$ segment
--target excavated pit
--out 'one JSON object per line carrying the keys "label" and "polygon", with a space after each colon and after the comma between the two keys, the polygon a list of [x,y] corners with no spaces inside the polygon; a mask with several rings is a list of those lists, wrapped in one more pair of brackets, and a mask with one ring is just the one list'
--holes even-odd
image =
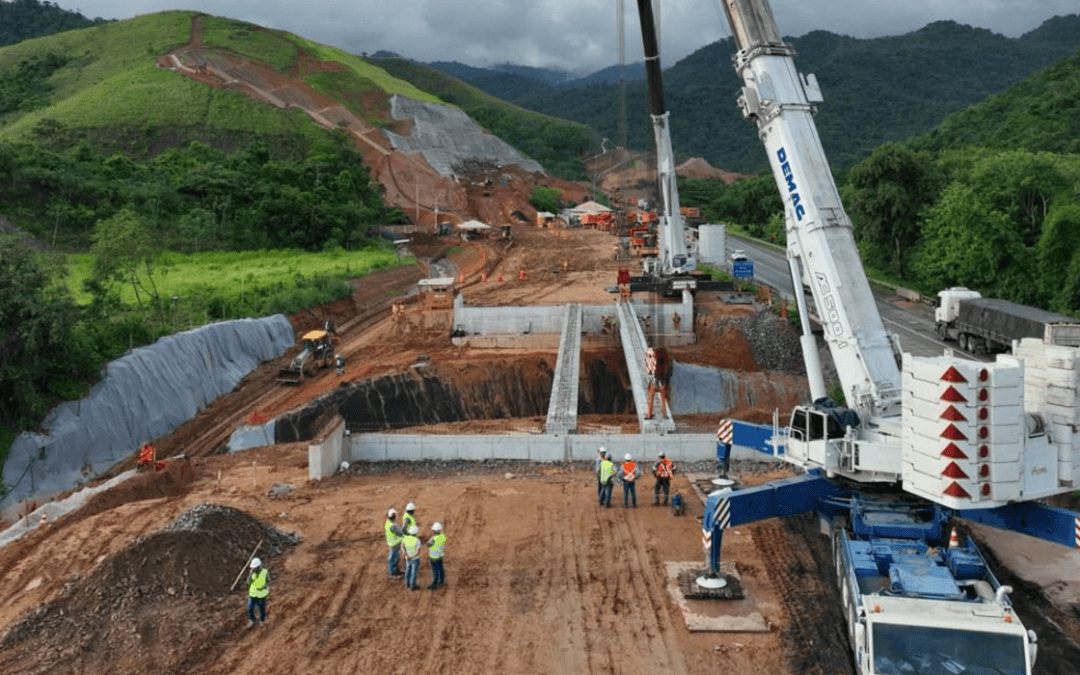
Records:
{"label": "excavated pit", "polygon": [[[405,372],[345,384],[302,409],[278,419],[275,433],[278,444],[308,440],[326,410],[336,409],[352,433],[379,432],[420,427],[438,433],[434,426],[487,420],[517,421],[537,434],[548,411],[557,355],[544,352],[532,358],[515,357],[462,363],[421,361]],[[677,369],[672,392],[673,410],[687,419],[682,427],[693,427],[695,431],[712,431],[717,416],[731,409],[756,412],[748,416],[766,419],[774,408],[789,405],[808,396],[800,379],[759,372],[736,372],[686,364],[685,369]],[[620,349],[583,353],[577,415],[604,419],[608,431],[612,424],[636,433],[636,409],[627,369]],[[700,390],[705,378],[714,380],[704,395]],[[698,430],[696,416],[705,416],[704,427]],[[727,410],[717,410],[717,400],[727,402]],[[679,393],[679,387],[696,391]]]}

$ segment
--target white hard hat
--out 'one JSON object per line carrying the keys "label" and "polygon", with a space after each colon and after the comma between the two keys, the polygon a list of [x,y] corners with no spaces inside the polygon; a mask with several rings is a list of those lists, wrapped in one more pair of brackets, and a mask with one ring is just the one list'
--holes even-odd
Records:
{"label": "white hard hat", "polygon": [[436,532],[440,532],[442,531],[442,527],[441,523],[437,522],[435,522],[432,526],[432,530]]}
{"label": "white hard hat", "polygon": [[629,462],[632,458],[631,454],[629,453],[628,452],[625,456],[625,460]]}
{"label": "white hard hat", "polygon": [[660,451],[658,457],[661,458],[665,458],[666,454],[662,451]]}
{"label": "white hard hat", "polygon": [[646,353],[649,354],[655,354],[655,350],[653,347],[649,347]]}
{"label": "white hard hat", "polygon": [[597,450],[602,454],[604,454],[608,451],[606,451],[606,447],[602,446]]}
{"label": "white hard hat", "polygon": [[418,526],[414,525],[413,525],[409,527],[408,534],[413,535],[414,535],[418,534],[419,530]]}
{"label": "white hard hat", "polygon": [[410,502],[406,505],[405,510],[408,511],[412,511],[416,508],[414,503]]}
{"label": "white hard hat", "polygon": [[258,557],[254,558],[250,561],[250,568],[254,569],[257,568],[261,566],[261,561]]}
{"label": "white hard hat", "polygon": [[397,512],[394,508],[390,508],[388,512],[388,517],[392,518],[396,517],[397,513]]}

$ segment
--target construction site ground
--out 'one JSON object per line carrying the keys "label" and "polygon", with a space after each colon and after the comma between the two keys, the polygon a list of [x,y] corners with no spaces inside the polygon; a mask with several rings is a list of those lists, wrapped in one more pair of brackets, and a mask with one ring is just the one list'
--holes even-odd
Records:
{"label": "construction site ground", "polygon": [[[308,481],[306,444],[283,444],[226,455],[220,453],[236,425],[274,418],[350,381],[406,371],[422,356],[430,363],[453,363],[463,391],[472,379],[498,377],[498,364],[538,359],[537,351],[464,349],[450,344],[450,310],[428,310],[411,298],[397,315],[390,310],[429,271],[422,264],[359,278],[353,297],[290,317],[299,332],[334,318],[348,369],[342,378],[327,370],[293,388],[275,382],[276,371],[292,354],[266,364],[172,435],[154,441],[167,468],[140,475],[0,549],[0,673],[315,673],[365,672],[510,673],[702,673],[853,673],[827,543],[812,517],[796,517],[729,529],[724,536],[724,559],[736,566],[750,605],[689,604],[689,611],[706,616],[757,611],[768,630],[737,633],[691,632],[668,575],[669,564],[703,562],[700,522],[703,508],[685,473],[710,467],[682,467],[672,485],[689,504],[682,518],[651,504],[652,477],[642,478],[636,509],[624,509],[618,487],[610,510],[598,507],[591,463],[481,462],[361,463],[321,483]],[[513,240],[460,241],[419,236],[412,249],[420,258],[445,258],[467,277],[459,290],[469,304],[611,303],[616,269],[611,234],[592,230],[553,231],[515,225]],[[259,537],[249,521],[238,519],[181,540],[158,531],[203,502],[233,508],[280,531],[297,533],[303,542],[264,555],[273,577],[267,626],[248,629],[243,585],[229,589]],[[382,525],[388,508],[414,502],[425,539],[436,519],[447,527],[447,587],[432,592],[426,555],[417,592],[388,577]],[[1072,609],[994,560],[999,578],[1015,587],[1014,601],[1024,623],[1040,635],[1038,673],[1073,673],[1080,660],[1080,622]],[[735,369],[799,383],[797,371],[761,373],[748,340],[721,319],[755,311],[699,295],[698,344],[671,350],[677,361]],[[542,424],[531,420],[470,420],[443,426],[439,433],[513,432]],[[735,474],[750,485],[787,473],[786,468],[755,462],[735,467]],[[789,401],[761,401],[724,414],[763,421]],[[680,429],[714,430],[718,415],[676,416]],[[636,426],[635,414],[582,418],[582,424]],[[611,369],[618,370],[622,352],[610,350]],[[554,363],[554,352],[538,354]]]}

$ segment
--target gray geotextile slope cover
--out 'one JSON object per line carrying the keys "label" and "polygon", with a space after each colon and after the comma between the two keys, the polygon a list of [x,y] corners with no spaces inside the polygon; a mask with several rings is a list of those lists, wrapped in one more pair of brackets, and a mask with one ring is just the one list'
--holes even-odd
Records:
{"label": "gray geotextile slope cover", "polygon": [[454,175],[454,165],[469,159],[496,160],[504,164],[514,164],[530,172],[545,173],[543,167],[536,161],[524,156],[516,149],[496,136],[487,132],[463,111],[456,107],[419,101],[395,93],[390,100],[392,117],[396,120],[411,119],[412,123],[408,137],[386,130],[382,131],[397,150],[404,152],[420,152],[432,167],[443,176]]}
{"label": "gray geotextile slope cover", "polygon": [[46,420],[49,434],[23,433],[15,440],[3,469],[3,482],[11,491],[0,505],[6,507],[25,497],[72,489],[140,449],[145,441],[171,432],[221,395],[232,390],[241,379],[261,363],[279,356],[295,343],[294,332],[284,314],[271,317],[220,322],[159,339],[156,343],[133,351],[108,364],[106,374],[85,399],[60,404]]}

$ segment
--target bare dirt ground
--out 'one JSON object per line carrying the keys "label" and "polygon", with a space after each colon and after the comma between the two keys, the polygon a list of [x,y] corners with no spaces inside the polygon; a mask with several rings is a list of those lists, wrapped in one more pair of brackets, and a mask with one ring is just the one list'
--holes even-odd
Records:
{"label": "bare dirt ground", "polygon": [[[168,437],[154,440],[161,456],[171,458],[165,471],[138,476],[0,550],[0,673],[334,673],[347,672],[713,674],[827,674],[852,672],[826,541],[812,518],[773,520],[725,532],[724,559],[735,562],[753,606],[770,628],[765,633],[691,633],[668,586],[666,563],[703,561],[699,520],[703,509],[684,474],[677,474],[672,487],[688,498],[688,512],[681,519],[649,504],[652,478],[643,479],[638,509],[599,509],[590,465],[513,463],[365,464],[319,484],[307,481],[306,444],[286,444],[229,455],[218,454],[236,425],[261,422],[303,405],[347,382],[407,371],[422,355],[434,364],[467,364],[447,373],[464,388],[505,362],[555,359],[554,351],[482,350],[452,346],[449,310],[429,310],[405,295],[430,269],[421,265],[376,273],[358,280],[352,297],[289,317],[298,333],[334,319],[347,368],[344,378],[327,369],[297,388],[279,385],[274,376],[292,354],[258,368],[237,387]],[[616,273],[611,234],[590,230],[551,231],[515,224],[513,239],[472,242],[416,236],[412,252],[422,259],[447,258],[465,277],[458,290],[471,304],[611,303]],[[382,526],[387,508],[414,501],[425,538],[436,519],[445,525],[448,537],[446,589],[411,592],[387,577]],[[699,294],[698,344],[671,350],[676,361],[743,370],[748,376],[788,384],[793,392],[803,379],[794,373],[764,371],[755,361],[747,338],[723,322],[754,311]],[[1040,633],[1039,673],[1074,673],[1080,656],[1078,621],[1033,585],[1015,581],[1014,601],[1026,624]],[[247,629],[243,589],[228,589],[260,538],[270,542],[260,553],[274,575],[267,627]],[[510,214],[526,201],[532,178],[469,192],[467,216]],[[728,415],[763,422],[794,401],[762,397]],[[471,420],[429,432],[503,431],[540,420]],[[633,414],[583,416],[582,428],[636,427]],[[718,415],[676,417],[680,430],[713,430]],[[759,467],[749,467],[748,483],[767,479]],[[421,586],[431,581],[426,559],[421,568]],[[194,530],[192,509],[206,516]],[[997,566],[1000,577],[1013,581],[1014,574]],[[303,539],[294,545],[283,533],[294,533]],[[186,528],[164,529],[179,518]],[[724,608],[694,608],[714,615]]]}
{"label": "bare dirt ground", "polygon": [[[666,563],[702,562],[699,520],[703,506],[682,474],[673,486],[690,499],[685,518],[649,505],[652,480],[645,477],[637,509],[598,508],[591,466],[511,463],[369,464],[318,484],[307,481],[305,444],[280,445],[233,455],[215,455],[235,425],[268,418],[339,386],[341,379],[326,371],[296,388],[273,382],[279,363],[267,364],[177,432],[156,442],[165,457],[185,452],[191,459],[171,459],[167,471],[139,476],[0,550],[0,673],[253,673],[269,672],[622,673],[852,673],[826,541],[812,518],[774,520],[726,531],[724,559],[735,562],[752,603],[770,629],[759,633],[691,633],[668,585]],[[319,326],[328,315],[338,323],[350,381],[407,369],[421,352],[434,361],[476,363],[471,377],[490,376],[485,363],[535,359],[536,353],[458,348],[449,344],[447,314],[409,303],[404,326],[389,309],[424,271],[410,266],[359,279],[353,297],[290,317],[299,330]],[[611,301],[604,288],[615,278],[609,234],[585,229],[560,234],[522,226],[512,243],[488,241],[459,248],[459,242],[427,242],[429,256],[446,252],[461,268],[480,258],[476,247],[484,247],[488,280],[479,282],[479,268],[461,289],[469,303]],[[445,590],[410,592],[387,577],[381,525],[387,508],[415,501],[425,537],[435,519],[445,524],[449,541]],[[998,574],[1014,583],[1017,609],[1040,636],[1040,673],[1069,673],[1080,654],[1069,606],[1054,606],[1034,584],[1023,584],[999,565]],[[703,298],[699,344],[673,350],[675,360],[744,369],[750,374],[798,380],[797,375],[761,372],[744,337],[714,326],[720,318],[751,311]],[[263,553],[275,578],[267,627],[247,629],[243,590],[227,590],[255,544],[267,534],[262,525],[301,536],[302,543]],[[161,529],[203,502],[237,510],[237,515],[193,532]],[[473,420],[434,433],[495,431],[540,421]],[[633,416],[583,417],[582,426],[633,425]],[[717,416],[677,417],[680,428],[711,428]],[[556,275],[544,261],[566,257],[570,264]],[[282,483],[296,488],[282,496],[271,496],[270,487]],[[729,610],[713,607],[696,610],[715,615]],[[425,560],[420,583],[431,580]],[[758,470],[747,482],[765,480]],[[523,266],[529,279],[516,279]]]}

